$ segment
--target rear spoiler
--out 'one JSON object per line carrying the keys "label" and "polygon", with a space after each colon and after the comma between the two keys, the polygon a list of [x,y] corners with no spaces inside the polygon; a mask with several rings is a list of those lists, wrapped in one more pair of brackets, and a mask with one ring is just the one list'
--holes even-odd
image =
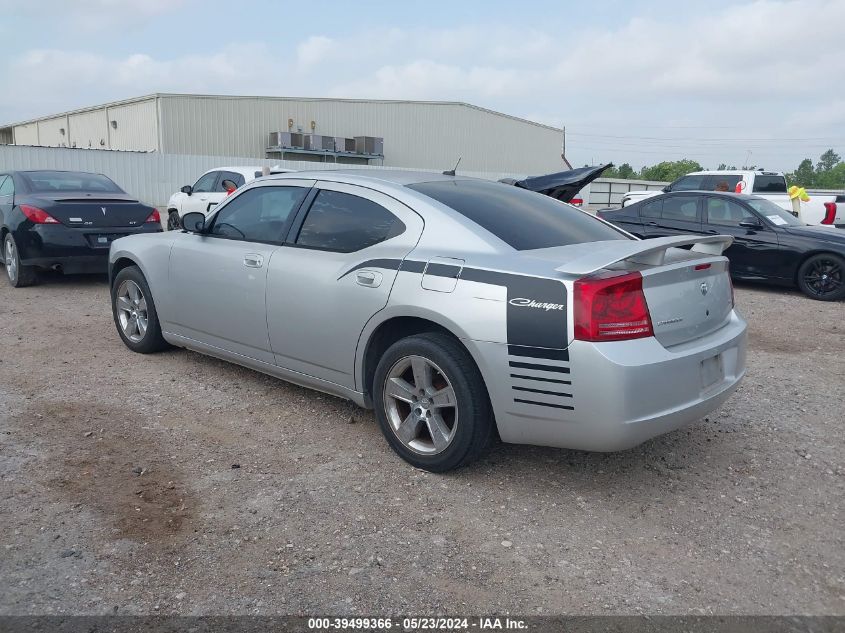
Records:
{"label": "rear spoiler", "polygon": [[570,202],[580,190],[597,178],[607,169],[612,166],[612,162],[601,166],[589,166],[566,171],[539,176],[526,178],[521,180],[509,179],[502,179],[501,182],[543,194],[564,202]]}
{"label": "rear spoiler", "polygon": [[585,275],[622,261],[628,261],[647,265],[658,266],[664,263],[666,251],[671,248],[692,245],[691,251],[704,255],[719,256],[735,239],[727,235],[697,236],[682,236],[657,238],[642,240],[620,241],[616,240],[596,243],[596,249],[557,268],[558,272],[571,275]]}

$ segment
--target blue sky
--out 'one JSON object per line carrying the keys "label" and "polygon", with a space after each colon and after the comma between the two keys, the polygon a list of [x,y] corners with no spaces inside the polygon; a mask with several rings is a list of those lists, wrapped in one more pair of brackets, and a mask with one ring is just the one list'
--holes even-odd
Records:
{"label": "blue sky", "polygon": [[567,154],[575,165],[602,161],[629,162],[637,167],[667,159],[692,158],[711,168],[722,162],[741,164],[750,151],[750,162],[771,169],[793,169],[804,156],[815,159],[828,146],[845,155],[845,2],[825,0],[710,1],[706,3],[654,2],[384,2],[224,2],[192,0],[0,0],[0,75],[6,79],[0,98],[0,121],[7,122],[152,92],[179,92],[459,100],[567,128]]}

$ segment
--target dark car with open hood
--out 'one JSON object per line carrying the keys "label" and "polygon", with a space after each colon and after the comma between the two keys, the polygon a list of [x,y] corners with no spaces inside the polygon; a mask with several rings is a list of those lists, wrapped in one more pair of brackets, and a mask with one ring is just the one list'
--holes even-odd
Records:
{"label": "dark car with open hood", "polygon": [[113,241],[126,235],[162,231],[158,210],[135,199],[104,175],[84,172],[39,170],[0,173],[0,239],[2,243],[2,258],[10,284],[16,288],[36,283],[38,270],[52,269],[67,273],[106,272],[109,249]]}

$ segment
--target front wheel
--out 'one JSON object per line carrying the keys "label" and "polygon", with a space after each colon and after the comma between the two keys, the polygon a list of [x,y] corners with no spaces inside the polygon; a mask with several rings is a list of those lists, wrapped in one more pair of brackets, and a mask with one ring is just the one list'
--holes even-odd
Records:
{"label": "front wheel", "polygon": [[154,302],[148,284],[141,270],[135,265],[123,269],[115,276],[111,290],[113,316],[119,335],[127,347],[132,351],[145,354],[160,351],[169,347],[162,335]]}
{"label": "front wheel", "polygon": [[798,287],[804,294],[813,299],[825,301],[832,301],[845,298],[845,259],[832,253],[821,253],[808,258],[800,267],[797,276]]}
{"label": "front wheel", "polygon": [[488,395],[481,374],[466,349],[452,337],[438,333],[425,333],[400,340],[389,348],[382,357],[375,372],[373,397],[378,421],[385,437],[395,452],[415,467],[434,472],[444,472],[466,465],[481,455],[490,444],[494,427]]}

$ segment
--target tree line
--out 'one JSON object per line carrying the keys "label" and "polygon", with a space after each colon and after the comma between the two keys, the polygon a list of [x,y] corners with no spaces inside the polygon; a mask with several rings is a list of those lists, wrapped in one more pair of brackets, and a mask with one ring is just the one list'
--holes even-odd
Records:
{"label": "tree line", "polygon": [[[790,185],[794,184],[807,188],[830,189],[845,189],[845,162],[832,148],[823,153],[815,165],[810,158],[805,158],[794,171],[785,174]],[[606,178],[635,179],[671,182],[691,172],[702,171],[706,168],[696,161],[688,158],[676,161],[664,161],[652,166],[645,166],[637,172],[628,162],[608,169],[601,175]],[[755,165],[739,167],[722,163],[715,169],[722,170],[755,170],[763,168]]]}

